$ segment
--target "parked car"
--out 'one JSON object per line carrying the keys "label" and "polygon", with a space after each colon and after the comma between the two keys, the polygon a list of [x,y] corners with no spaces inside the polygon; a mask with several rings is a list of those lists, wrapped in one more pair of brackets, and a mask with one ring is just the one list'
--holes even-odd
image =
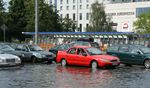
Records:
{"label": "parked car", "polygon": [[56,56],[58,51],[63,51],[67,50],[71,47],[75,45],[71,43],[67,43],[69,44],[63,44],[57,45],[49,49],[49,52],[51,52],[55,54]]}
{"label": "parked car", "polygon": [[107,54],[111,55],[116,56],[120,59],[121,63],[129,65],[142,65],[146,68],[150,68],[150,48],[140,45],[116,45],[109,47],[107,51]]}
{"label": "parked car", "polygon": [[0,44],[0,53],[5,54],[10,54],[15,55],[21,58],[21,62],[27,62],[31,60],[32,53],[21,51],[17,51],[8,45]]}
{"label": "parked car", "polygon": [[0,67],[7,66],[14,66],[22,64],[21,63],[21,61],[19,57],[14,55],[8,54],[0,54]]}
{"label": "parked car", "polygon": [[56,57],[53,53],[45,51],[40,47],[37,45],[33,45],[23,44],[19,44],[16,48],[16,50],[28,52],[32,53],[32,57],[31,58],[32,62],[45,62],[46,61],[50,63],[53,61],[54,61],[55,57]]}
{"label": "parked car", "polygon": [[86,66],[90,66],[91,68],[104,67],[108,66],[112,66],[114,67],[119,65],[120,63],[119,59],[117,57],[109,55],[105,55],[101,53],[103,52],[99,51],[101,50],[93,47],[87,46],[74,46],[70,48],[66,51],[58,51],[58,52],[56,60],[59,64],[60,62],[62,66],[71,65]]}

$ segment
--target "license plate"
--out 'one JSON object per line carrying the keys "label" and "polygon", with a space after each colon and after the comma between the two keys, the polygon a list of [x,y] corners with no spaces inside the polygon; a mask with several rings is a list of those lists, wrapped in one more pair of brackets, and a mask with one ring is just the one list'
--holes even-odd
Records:
{"label": "license plate", "polygon": [[112,63],[112,65],[119,65],[117,64],[119,63],[116,62]]}

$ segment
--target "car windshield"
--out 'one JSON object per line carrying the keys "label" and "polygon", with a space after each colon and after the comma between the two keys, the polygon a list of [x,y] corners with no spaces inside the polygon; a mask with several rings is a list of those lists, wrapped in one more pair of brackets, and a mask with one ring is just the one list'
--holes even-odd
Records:
{"label": "car windshield", "polygon": [[86,49],[89,54],[92,55],[98,55],[102,54],[102,51],[99,49],[92,47],[90,48],[88,48]]}
{"label": "car windshield", "polygon": [[32,51],[42,51],[44,50],[40,47],[35,45],[29,45],[29,49]]}
{"label": "car windshield", "polygon": [[14,51],[14,49],[7,45],[2,45],[4,46],[0,46],[0,51]]}
{"label": "car windshield", "polygon": [[150,54],[150,48],[145,47],[141,47],[140,49],[143,53],[147,53]]}

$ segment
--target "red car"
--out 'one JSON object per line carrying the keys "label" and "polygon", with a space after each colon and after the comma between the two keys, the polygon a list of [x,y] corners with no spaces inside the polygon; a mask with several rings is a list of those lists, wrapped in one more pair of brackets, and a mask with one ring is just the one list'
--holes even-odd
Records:
{"label": "red car", "polygon": [[102,67],[111,66],[115,67],[116,66],[120,65],[120,60],[116,57],[108,55],[101,54],[103,53],[100,51],[101,50],[93,47],[85,46],[74,46],[70,48],[66,51],[59,51],[57,55],[56,61],[59,63],[61,63],[62,66],[70,65],[85,66],[90,66],[92,68]]}

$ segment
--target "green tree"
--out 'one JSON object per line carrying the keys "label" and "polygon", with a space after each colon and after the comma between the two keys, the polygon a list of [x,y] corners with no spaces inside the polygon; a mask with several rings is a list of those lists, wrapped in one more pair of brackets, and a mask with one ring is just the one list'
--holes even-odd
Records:
{"label": "green tree", "polygon": [[[4,25],[4,20],[5,20],[4,18],[5,14],[4,16],[5,12],[4,14],[5,9],[4,8],[4,4],[3,0],[0,0],[0,25],[1,27],[3,23]],[[3,31],[4,30],[0,29],[0,41],[4,40],[3,39]]]}
{"label": "green tree", "polygon": [[67,18],[63,18],[62,20],[62,24],[61,22],[63,29],[63,31],[66,32],[75,32],[76,26],[76,25],[75,21],[72,20],[66,17]]}
{"label": "green tree", "polygon": [[87,31],[92,32],[103,32],[112,31],[112,28],[110,24],[111,24],[111,22],[110,18],[107,17],[105,13],[103,4],[102,3],[98,3],[98,1],[96,1],[96,2],[92,4],[91,9],[92,10],[91,15],[90,24],[87,30]]}
{"label": "green tree", "polygon": [[150,33],[150,11],[149,13],[145,13],[140,15],[137,20],[137,21],[134,22],[134,31],[138,33]]}
{"label": "green tree", "polygon": [[[45,31],[62,31],[62,27],[59,20],[59,17],[56,10],[55,11],[55,7],[51,5],[45,3],[44,0],[38,0],[39,9],[38,7],[39,15],[38,13],[39,21],[39,26],[38,24],[39,30],[40,32]],[[27,15],[26,14],[27,25],[26,27],[27,31],[34,31],[35,24],[34,20],[35,18],[34,1],[36,0],[26,0],[25,3],[26,7],[26,11]]]}
{"label": "green tree", "polygon": [[8,24],[9,30],[9,31],[12,36],[9,36],[15,38],[16,39],[23,40],[24,39],[24,35],[23,37],[22,33],[24,30],[25,32],[25,28],[27,24],[26,19],[25,17],[26,13],[25,7],[24,0],[12,0],[8,3],[10,4],[9,9],[9,15],[10,19],[8,23],[9,25]]}

